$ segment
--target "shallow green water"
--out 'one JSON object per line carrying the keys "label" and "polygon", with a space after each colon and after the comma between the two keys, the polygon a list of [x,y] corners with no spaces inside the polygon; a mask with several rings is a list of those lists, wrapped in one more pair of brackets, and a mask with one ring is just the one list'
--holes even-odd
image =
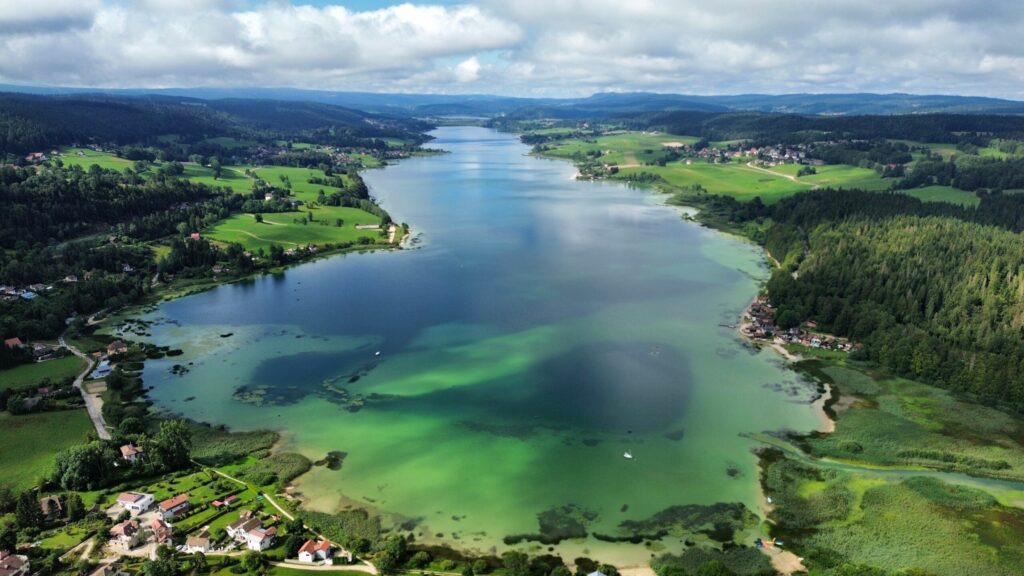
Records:
{"label": "shallow green water", "polygon": [[[241,429],[272,428],[284,433],[285,447],[317,459],[333,449],[349,453],[340,472],[319,468],[299,481],[298,489],[322,510],[361,505],[386,514],[389,521],[415,520],[417,537],[479,550],[500,549],[505,535],[538,532],[538,512],[570,503],[595,514],[588,531],[616,535],[620,521],[645,518],[672,505],[740,502],[757,511],[758,497],[753,442],[739,434],[783,429],[810,430],[819,422],[809,403],[813,389],[783,367],[773,353],[749,350],[725,324],[734,322],[767,273],[760,251],[746,243],[681,220],[679,210],[663,206],[661,197],[619,185],[574,181],[570,164],[533,158],[514,136],[477,128],[443,128],[435,144],[451,154],[413,159],[365,175],[370,188],[397,220],[410,222],[417,234],[413,249],[333,258],[291,269],[286,274],[229,286],[166,304],[152,314],[154,341],[186,349],[183,357],[147,363],[145,377],[158,407]],[[645,560],[652,553],[641,545],[603,543],[590,538],[563,543],[558,550],[568,556],[585,551],[604,560],[626,564]],[[171,364],[193,362],[186,376],[171,375]]]}

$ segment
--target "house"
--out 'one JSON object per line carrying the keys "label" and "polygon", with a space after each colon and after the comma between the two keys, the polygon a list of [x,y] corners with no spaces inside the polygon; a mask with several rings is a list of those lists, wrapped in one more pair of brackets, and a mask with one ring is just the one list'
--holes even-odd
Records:
{"label": "house", "polygon": [[275,542],[277,530],[276,527],[263,528],[259,527],[248,531],[244,536],[244,541],[249,549],[255,551],[262,551],[268,549]]}
{"label": "house", "polygon": [[68,274],[70,275],[65,276],[64,281],[68,283],[77,283],[78,279],[77,275],[72,274]]}
{"label": "house", "polygon": [[117,547],[124,550],[129,550],[140,544],[144,541],[144,535],[137,521],[132,519],[120,523],[112,527],[109,532],[111,538],[110,543],[112,547]]}
{"label": "house", "polygon": [[261,520],[252,517],[252,513],[248,511],[242,511],[239,519],[226,528],[227,533],[232,539],[245,544],[248,549],[256,551],[262,551],[270,547],[275,540],[277,531],[275,527],[263,528]]}
{"label": "house", "polygon": [[185,546],[185,553],[194,553],[198,552],[207,553],[211,550],[211,542],[209,537],[197,536],[191,536],[186,539]]}
{"label": "house", "polygon": [[144,456],[144,450],[131,443],[129,443],[120,447],[120,451],[123,459],[131,463],[134,463]]}
{"label": "house", "polygon": [[198,241],[202,238],[201,237],[200,233],[196,232],[194,232],[190,234],[190,240],[194,241]]}
{"label": "house", "polygon": [[112,356],[118,354],[122,354],[128,351],[128,345],[124,342],[120,340],[117,340],[107,345],[107,352],[108,356]]}
{"label": "house", "polygon": [[37,360],[41,360],[46,358],[52,356],[54,352],[53,348],[47,345],[39,343],[34,343],[32,347],[32,354],[33,358]]}
{"label": "house", "polygon": [[299,561],[309,563],[332,560],[333,555],[332,543],[328,540],[313,541],[315,540],[307,540],[299,550],[298,557]]}
{"label": "house", "polygon": [[223,500],[223,504],[230,507],[234,504],[239,501],[239,497],[236,495],[231,495],[229,496]]}
{"label": "house", "polygon": [[5,348],[15,348],[20,347],[24,345],[22,341],[17,337],[12,337],[14,338],[9,338],[4,341]]}
{"label": "house", "polygon": [[166,523],[163,519],[158,518],[154,518],[149,525],[150,530],[152,533],[154,541],[159,544],[163,543],[171,538],[173,531],[172,527]]}
{"label": "house", "polygon": [[29,560],[27,556],[12,554],[0,550],[0,576],[28,576],[31,572]]}
{"label": "house", "polygon": [[48,521],[54,521],[63,518],[64,515],[63,506],[59,498],[56,496],[51,495],[40,499],[40,507],[44,518]]}
{"label": "house", "polygon": [[153,506],[155,499],[152,494],[133,492],[126,492],[119,495],[117,501],[124,509],[134,514],[138,514],[144,512]]}
{"label": "house", "polygon": [[183,513],[189,509],[189,496],[186,494],[180,494],[169,499],[162,501],[159,505],[160,511],[164,519],[169,520]]}

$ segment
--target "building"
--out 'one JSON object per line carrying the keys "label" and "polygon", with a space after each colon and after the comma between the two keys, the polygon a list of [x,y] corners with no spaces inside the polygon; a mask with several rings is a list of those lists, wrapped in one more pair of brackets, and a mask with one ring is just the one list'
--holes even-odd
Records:
{"label": "building", "polygon": [[112,527],[109,532],[111,538],[110,543],[112,547],[118,548],[124,550],[129,550],[144,542],[144,535],[139,525],[138,521],[132,519],[120,523]]}
{"label": "building", "polygon": [[245,545],[251,550],[262,551],[267,549],[275,543],[277,530],[275,526],[267,528],[260,527],[248,531],[244,536]]}
{"label": "building", "polygon": [[185,553],[196,553],[198,552],[207,553],[211,550],[211,543],[209,537],[201,536],[191,536],[186,539],[185,546]]}
{"label": "building", "polygon": [[0,550],[0,576],[28,576],[31,572],[30,563],[27,556],[12,554]]}
{"label": "building", "polygon": [[173,533],[173,528],[160,518],[155,518],[149,523],[149,528],[152,533],[154,541],[158,544],[164,543],[170,539]]}
{"label": "building", "polygon": [[131,443],[119,447],[123,459],[131,463],[134,463],[141,459],[144,455],[144,451],[140,448]]}
{"label": "building", "polygon": [[10,348],[15,348],[20,347],[24,345],[20,338],[16,337],[5,339],[4,343],[5,347]]}
{"label": "building", "polygon": [[239,519],[226,528],[229,537],[245,545],[249,550],[262,551],[270,547],[275,541],[277,531],[275,527],[264,528],[260,519],[252,517],[252,513],[248,511],[242,511]]}
{"label": "building", "polygon": [[107,352],[108,356],[112,356],[118,354],[122,354],[128,351],[128,345],[124,342],[120,340],[116,340],[107,346]]}
{"label": "building", "polygon": [[40,507],[44,518],[48,521],[54,521],[63,518],[64,512],[62,504],[59,498],[56,496],[51,495],[40,499]]}
{"label": "building", "polygon": [[315,540],[307,540],[299,550],[298,557],[299,561],[308,563],[332,560],[333,555],[332,543],[328,540],[313,541]]}
{"label": "building", "polygon": [[162,501],[159,505],[160,512],[165,520],[170,520],[183,513],[189,509],[189,498],[187,494],[180,494],[169,499]]}
{"label": "building", "polygon": [[54,353],[54,349],[46,344],[38,343],[34,343],[32,347],[32,355],[35,360],[42,360],[52,356]]}
{"label": "building", "polygon": [[124,509],[134,514],[139,514],[146,511],[153,506],[155,499],[153,495],[144,493],[130,492],[119,494],[117,501]]}

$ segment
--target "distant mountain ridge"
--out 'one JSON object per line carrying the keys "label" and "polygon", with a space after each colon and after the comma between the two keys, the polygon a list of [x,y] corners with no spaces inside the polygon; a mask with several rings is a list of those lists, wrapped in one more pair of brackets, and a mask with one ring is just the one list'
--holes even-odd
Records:
{"label": "distant mountain ridge", "polygon": [[478,94],[454,95],[325,91],[288,88],[219,88],[111,89],[44,87],[0,85],[0,91],[47,95],[102,94],[121,96],[155,95],[208,100],[267,100],[317,103],[344,107],[370,113],[412,116],[474,116],[489,117],[512,114],[523,117],[551,115],[567,118],[679,110],[714,112],[749,111],[817,115],[880,115],[938,113],[997,114],[1024,114],[1024,102],[977,96],[852,93],[847,94],[831,93],[820,94],[800,93],[775,95],[761,94],[717,95],[706,96],[644,92],[606,92],[580,98],[528,98]]}

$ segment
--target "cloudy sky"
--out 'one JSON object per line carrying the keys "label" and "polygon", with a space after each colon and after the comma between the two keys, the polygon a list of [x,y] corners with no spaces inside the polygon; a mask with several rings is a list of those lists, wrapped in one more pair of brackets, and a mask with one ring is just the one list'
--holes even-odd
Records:
{"label": "cloudy sky", "polygon": [[142,87],[251,86],[399,92],[486,93],[532,96],[577,96],[599,91],[650,91],[709,94],[865,91],[964,94],[1024,99],[1024,13],[1019,0],[770,0],[470,0],[396,4],[369,0],[0,0],[0,83],[103,87]]}

